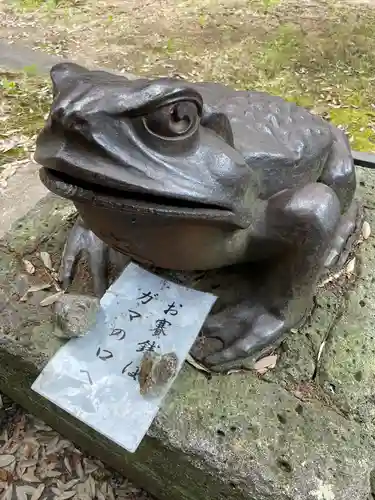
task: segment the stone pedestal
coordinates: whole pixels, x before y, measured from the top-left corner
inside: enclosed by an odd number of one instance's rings
[[[312,317],[302,330],[290,334],[278,351],[277,367],[262,376],[252,372],[207,378],[186,363],[149,432],[135,455],[125,452],[31,391],[30,386],[44,365],[59,347],[61,341],[53,335],[51,307],[40,307],[40,301],[51,292],[47,290],[34,293],[24,302],[19,300],[31,285],[48,280],[48,275],[37,255],[41,251],[49,252],[57,268],[61,250],[74,215],[72,204],[48,195],[41,200],[27,216],[14,223],[11,231],[0,242],[0,389],[77,444],[127,476],[162,500],[372,500],[375,496],[375,419],[375,312],[375,240],[372,236],[360,247],[354,273],[349,279],[341,277],[320,289]],[[367,220],[375,229],[375,173],[358,169],[360,182],[359,191],[365,202]],[[82,265],[71,290],[90,293],[90,282]],[[34,275],[26,274],[22,258],[30,259],[37,269]]]

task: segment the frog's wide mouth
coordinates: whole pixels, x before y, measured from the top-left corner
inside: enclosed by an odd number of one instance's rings
[[[157,194],[135,191],[129,191],[119,190],[79,179],[62,172],[46,167],[42,167],[39,172],[42,183],[53,193],[76,202],[91,204],[100,207],[138,214],[145,213],[159,215],[175,216],[186,218],[217,220],[232,225],[237,225],[233,212],[219,205],[178,198],[178,199]]]

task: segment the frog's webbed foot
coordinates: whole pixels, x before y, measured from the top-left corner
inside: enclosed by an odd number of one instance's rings
[[[334,269],[341,269],[345,264],[353,247],[353,245],[356,241],[362,224],[363,214],[360,204],[355,200],[354,200],[347,211],[342,216],[331,245],[331,247],[326,257],[324,266],[327,271]]]
[[[282,340],[288,329],[284,318],[269,311],[260,303],[251,305],[247,300],[234,306],[228,307],[218,313],[208,317],[203,329],[202,342],[195,345],[192,351],[193,356],[216,372],[221,372],[242,367],[246,358],[246,366],[249,360],[255,359],[268,352],[270,348],[274,349]]]
[[[108,256],[109,254],[107,245],[102,241],[89,229],[85,225],[79,216],[69,234],[64,248],[59,273],[59,277],[65,289],[71,284],[74,273],[75,263],[82,252],[86,252],[88,256],[88,261],[93,281],[94,293],[100,297],[105,293],[108,283]]]

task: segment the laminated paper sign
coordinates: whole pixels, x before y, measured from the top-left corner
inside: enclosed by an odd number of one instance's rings
[[[53,357],[33,384],[32,389],[130,452],[135,451],[146,433],[175,377],[170,380],[156,397],[141,396],[138,378],[141,360],[145,352],[155,352],[164,355],[173,351],[178,357],[177,374],[183,363],[216,299],[213,295],[186,288],[159,277],[131,263],[111,286],[101,300],[101,307],[94,327],[83,337],[69,340]]]

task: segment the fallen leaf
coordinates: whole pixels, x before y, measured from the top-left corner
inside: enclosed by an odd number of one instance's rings
[[[45,454],[48,455],[54,453],[59,442],[60,438],[59,436],[56,436],[51,439],[52,440],[48,443]]]
[[[76,492],[74,491],[66,492],[65,492],[58,497],[58,500],[67,500],[74,497],[76,494]]]
[[[94,497],[96,496],[96,486],[94,478],[90,475],[87,480],[86,482],[87,482],[90,489],[91,496]]]
[[[2,468],[0,470],[0,481],[5,482],[7,482],[8,478],[8,471],[6,469]]]
[[[22,147],[26,145],[29,141],[29,140],[26,136],[20,135],[15,135],[7,139],[0,140],[0,151],[1,153],[5,153],[10,151],[13,149]]]
[[[48,461],[47,468],[49,470],[55,469],[59,464],[60,462],[58,456],[54,453],[50,453],[52,454],[45,455],[48,457]]]
[[[56,488],[57,488],[62,492],[66,491],[66,490],[70,488],[66,488],[64,484],[60,479],[56,479]]]
[[[231,375],[241,373],[245,373],[249,371],[250,370],[242,369],[231,369],[224,373],[227,375]]]
[[[62,289],[59,283],[59,277],[58,273],[54,272],[51,272],[51,276],[54,281],[53,285],[56,291],[62,291]]]
[[[65,484],[64,483],[62,487],[59,488],[64,490],[69,490],[77,484],[80,480],[78,479],[72,479],[72,480]]]
[[[40,302],[40,306],[43,307],[49,306],[50,305],[56,302],[65,292],[64,291],[60,291],[44,299]]]
[[[78,459],[75,465],[75,471],[77,475],[80,479],[81,480],[83,480],[85,476],[81,461],[81,460]]]
[[[42,481],[37,477],[35,475],[36,466],[32,466],[34,467],[29,467],[27,472],[26,473],[22,475],[22,480],[32,483],[39,483]]]
[[[81,499],[87,496],[89,498],[93,498],[95,495],[95,487],[94,485],[94,490],[92,489],[91,484],[89,478],[87,478],[85,482],[80,482],[82,483],[78,484],[76,489],[77,497]]]
[[[72,475],[72,470],[71,465],[69,459],[69,457],[65,456],[64,459],[64,464],[66,468],[70,475],[71,473]]]
[[[198,362],[189,354],[188,354],[186,358],[187,363],[188,363],[195,368],[200,371],[207,373],[211,373],[211,371],[206,367]]]
[[[24,485],[22,486],[17,486],[16,489],[17,500],[28,500],[28,496],[30,495],[30,496],[34,494],[36,492],[36,488],[30,486]]]
[[[20,467],[27,468],[32,467],[37,465],[37,459],[26,459],[28,460],[21,461],[19,464]]]
[[[49,283],[42,283],[44,284],[35,285],[31,286],[28,291],[30,293],[32,293],[43,290],[50,288],[51,288],[52,285]]]
[[[7,489],[8,485],[8,483],[6,482],[0,481],[0,492],[1,492]]]
[[[59,489],[55,487],[52,487],[51,490],[53,494],[54,492],[54,494],[59,496],[64,492]]]
[[[34,274],[35,272],[35,268],[33,264],[28,260],[27,259],[23,259],[23,263],[26,271],[28,274]]]
[[[53,271],[52,261],[49,253],[47,252],[42,251],[41,253],[40,251],[40,257],[43,263],[46,268]]]
[[[113,490],[111,486],[109,485],[106,487],[108,488],[107,492],[108,490],[109,499],[111,500],[115,500],[115,498]]]
[[[55,478],[61,476],[62,473],[63,472],[50,470],[45,473],[45,476],[51,478]]]
[[[39,420],[35,420],[34,425],[35,429],[38,431],[45,431],[49,432],[52,431],[52,428]]]
[[[69,441],[62,439],[61,439],[58,444],[55,451],[60,452],[66,448],[68,448],[72,445],[71,444]]]
[[[93,500],[93,498],[87,494],[83,493],[83,494],[80,492],[76,492],[75,494],[76,496],[74,497],[80,500]],[[54,499],[56,500],[61,500],[60,496],[59,498]]]
[[[318,352],[317,361],[318,362],[319,362],[323,352],[326,342],[326,340],[324,340],[320,345]]]
[[[15,461],[15,457],[13,455],[7,454],[3,454],[5,455],[0,455],[0,468],[2,468],[6,467]]]
[[[35,285],[31,286],[26,292],[20,299],[21,302],[23,302],[27,300],[28,296],[32,293],[39,291],[44,290],[51,288],[52,285],[48,283],[42,283],[44,284]]]
[[[1,498],[1,500],[11,500],[13,496],[13,485],[10,485]]]
[[[44,484],[40,484],[33,494],[30,500],[39,500],[44,490],[45,486]]]
[[[366,221],[364,221],[362,228],[362,235],[364,240],[366,240],[370,237],[371,233],[371,229],[370,224]]]
[[[7,444],[9,438],[7,429],[4,429],[0,436],[0,440],[4,442],[5,443],[3,447],[1,448],[0,449],[0,454],[2,454],[3,453],[5,448],[6,448]]]
[[[254,369],[256,370],[258,374],[262,375],[264,374],[271,369],[275,368],[277,362],[278,356],[276,355],[269,355],[257,361],[254,365]]]
[[[346,271],[347,275],[349,275],[353,273],[355,269],[356,262],[356,258],[354,256],[349,262],[346,267]]]
[[[96,471],[99,467],[98,465],[92,462],[86,458],[84,458],[83,461],[84,466],[84,470],[86,474],[91,474]]]

